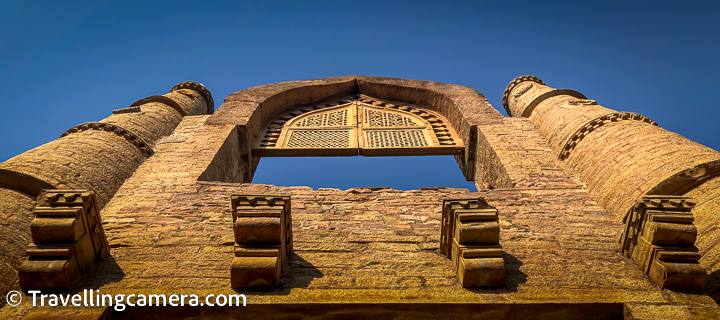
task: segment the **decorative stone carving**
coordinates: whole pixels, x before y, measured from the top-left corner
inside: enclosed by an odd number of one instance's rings
[[[597,101],[596,100],[588,99],[574,99],[568,102],[571,105],[597,105]]]
[[[61,135],[61,138],[71,134],[88,130],[97,130],[111,132],[119,136],[124,138],[138,148],[144,156],[149,157],[155,153],[150,146],[142,138],[123,128],[114,124],[99,122],[88,122],[76,126],[68,130]]]
[[[207,106],[207,114],[212,114],[214,111],[214,101],[210,92],[203,84],[191,81],[186,81],[178,84],[174,86],[171,90],[172,91],[183,89],[190,89],[195,91],[199,93],[203,97],[206,102]]]
[[[657,195],[659,196],[646,196],[637,201],[625,217],[626,228],[620,241],[620,249],[623,254],[628,257],[642,270],[661,288],[696,290],[704,290],[706,275],[705,269],[698,262],[701,257],[695,245],[697,230],[693,223],[694,219],[691,210],[695,205],[691,198],[676,196]]]
[[[137,106],[134,106],[130,107],[119,109],[112,110],[112,114],[117,114],[136,113],[141,112],[141,108]]]
[[[443,202],[442,220],[441,251],[452,261],[454,268],[458,274],[463,287],[504,287],[505,277],[504,261],[502,257],[502,249],[499,243],[500,230],[498,220],[498,211],[482,198],[475,199],[448,199]]]
[[[267,127],[264,134],[258,138],[252,153],[258,156],[349,156],[361,154],[366,156],[397,155],[450,154],[456,155],[464,152],[464,147],[455,133],[440,115],[430,111],[410,106],[396,104],[360,95],[324,103],[297,108],[274,119]]]
[[[583,138],[596,129],[610,122],[616,122],[625,120],[640,121],[648,123],[652,125],[659,126],[654,121],[640,114],[629,112],[618,112],[601,116],[588,122],[576,131],[565,144],[559,156],[560,161],[569,157],[570,153],[578,144]],[[583,100],[577,104],[593,104],[591,103],[584,103],[583,101],[595,101],[593,100],[579,99]]]
[[[511,114],[508,103],[510,92],[518,85],[523,82],[527,81],[531,81],[537,83],[541,85],[545,85],[545,83],[540,79],[534,76],[530,75],[525,75],[516,78],[511,81],[507,86],[503,93],[502,100],[502,104],[508,114]],[[526,88],[529,90],[531,87]]]
[[[291,203],[289,196],[279,195],[233,195],[231,199],[233,216],[235,241],[234,256],[231,268],[231,286],[235,288],[248,287],[272,287],[278,285],[282,270],[286,257],[292,253],[292,224],[290,212]]]
[[[93,192],[81,190],[45,190],[38,197],[38,202],[34,211],[35,217],[31,224],[32,243],[27,248],[28,259],[18,268],[20,285],[23,290],[40,289],[71,290],[82,276],[89,273],[96,262],[107,257],[109,253],[109,248],[98,211],[96,199]]]
[[[513,98],[517,100],[518,98],[529,91],[533,86],[533,84],[531,83],[523,87],[517,90],[519,91],[514,94],[513,93]]]

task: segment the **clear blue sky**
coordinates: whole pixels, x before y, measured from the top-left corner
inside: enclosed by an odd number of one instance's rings
[[[405,78],[461,84],[479,90],[500,111],[502,91],[510,80],[524,74],[536,75],[553,87],[576,89],[608,108],[645,114],[665,128],[718,150],[720,73],[720,1],[573,2],[533,1],[522,2],[360,1],[226,2],[140,1],[0,1],[0,161],[57,138],[61,133],[79,123],[99,120],[149,94],[165,94],[176,83],[187,80],[202,82],[210,89],[218,105],[228,94],[248,87],[270,83],[354,74]],[[407,189],[429,186],[468,187],[452,157],[372,158],[359,157],[324,159],[262,159],[255,182],[319,187],[386,186]]]

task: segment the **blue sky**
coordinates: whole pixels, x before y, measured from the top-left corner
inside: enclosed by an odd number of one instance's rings
[[[573,2],[393,1],[196,2],[70,1],[0,1],[0,161],[57,138],[61,133],[79,123],[99,120],[149,94],[164,94],[175,84],[188,79],[206,84],[218,105],[228,94],[248,87],[270,83],[354,74],[405,78],[461,84],[482,92],[494,107],[502,110],[501,93],[510,80],[524,74],[537,75],[552,87],[576,89],[608,108],[645,114],[665,128],[719,150],[718,132],[720,69],[720,1]],[[255,182],[320,187],[387,186],[404,189],[432,186],[473,187],[463,179],[452,157],[358,158],[320,159],[262,159]]]

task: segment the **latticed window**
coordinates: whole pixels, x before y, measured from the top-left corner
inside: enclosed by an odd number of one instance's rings
[[[411,105],[391,103],[360,95],[320,104],[300,107],[281,115],[269,123],[263,135],[257,139],[253,152],[254,156],[340,156],[361,155],[372,156],[395,155],[456,155],[463,151],[464,147],[454,131],[443,117],[434,112]]]

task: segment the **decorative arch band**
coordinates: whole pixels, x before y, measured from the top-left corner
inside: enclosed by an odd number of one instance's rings
[[[94,122],[88,122],[76,126],[66,131],[59,137],[61,138],[71,134],[88,130],[94,130],[110,132],[124,138],[139,149],[143,155],[147,157],[152,156],[154,152],[148,143],[147,143],[141,138],[135,134],[119,126],[110,123]]]
[[[559,157],[560,160],[564,160],[568,158],[572,150],[577,146],[579,142],[596,129],[608,123],[621,121],[625,120],[640,121],[653,125],[658,126],[658,124],[652,120],[638,113],[626,112],[615,112],[617,113],[612,113],[601,116],[590,121],[577,130],[568,140],[561,151]]]

